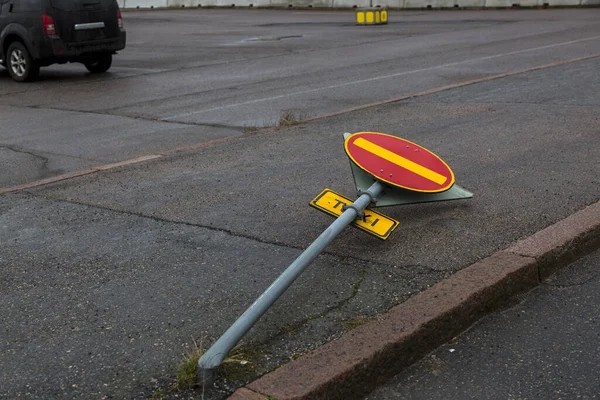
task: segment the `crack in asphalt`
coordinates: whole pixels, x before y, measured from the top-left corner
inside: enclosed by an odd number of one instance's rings
[[[205,229],[226,234],[230,236],[254,241],[260,243],[285,248],[302,251],[307,249],[304,247],[296,246],[281,242],[270,241],[254,236],[232,231],[228,229],[184,221],[178,221],[132,211],[115,209],[107,206],[87,203],[81,201],[53,198],[25,190],[20,193],[26,194],[33,198],[39,198],[50,201],[60,203],[69,204],[98,209],[115,213],[147,219],[163,223],[168,223]],[[423,275],[432,272],[438,274],[446,273],[430,266],[409,264],[410,265],[397,265],[379,262],[350,255],[342,255],[328,251],[324,251],[320,254],[333,257],[343,264],[346,264],[348,260],[360,263],[366,263],[375,267],[392,268],[400,268],[406,271],[410,270],[416,275]],[[419,267],[415,269],[412,268]]]
[[[562,288],[570,288],[575,287],[582,286],[600,277],[600,273],[595,274],[589,278],[584,280],[583,281],[570,284],[555,284],[547,282],[543,282],[542,285],[547,287]]]
[[[271,342],[286,334],[291,334],[301,327],[312,321],[323,318],[333,311],[339,310],[357,296],[359,292],[366,275],[366,270],[362,269],[359,273],[359,276],[353,286],[353,292],[346,298],[339,301],[334,305],[327,308],[325,310],[294,323],[280,329],[280,331],[267,341],[267,343]]]
[[[0,144],[0,150],[4,149],[7,150],[17,153],[24,154],[31,156],[38,159],[41,159],[43,163],[42,164],[39,168],[40,171],[45,171],[43,170],[49,171],[47,165],[49,161],[49,158],[36,153],[30,150],[26,150],[15,146],[8,145],[4,145]]]
[[[138,116],[133,116],[117,114],[112,114],[107,112],[90,110],[80,110],[74,109],[53,107],[38,105],[8,105],[8,107],[20,108],[24,108],[44,110],[58,111],[107,116],[152,122],[192,126],[201,126],[217,128],[230,129],[245,133],[250,128],[255,128],[250,126],[240,126],[212,123],[190,122],[184,122],[165,120],[158,118],[153,118]]]
[[[339,311],[346,305],[352,301],[359,294],[362,284],[366,278],[367,270],[368,269],[362,268],[359,271],[359,275],[354,283],[352,292],[348,297],[338,301],[335,305],[331,306],[320,312],[309,316],[301,320],[288,325],[281,328],[278,332],[268,339],[260,343],[261,346],[267,346],[271,343],[279,339],[283,336],[290,334],[294,334],[297,330],[311,322],[325,317],[334,311]],[[354,257],[345,257],[339,261],[343,264],[350,265],[345,261],[350,260],[355,261]],[[401,266],[400,268],[406,269],[412,265],[408,265],[406,266]],[[439,274],[441,272],[431,269]],[[425,274],[421,270],[419,274]],[[379,316],[380,312],[377,313]]]
[[[365,267],[365,263],[373,268],[377,267],[388,268],[399,268],[405,271],[409,271],[415,275],[425,275],[432,272],[439,275],[443,275],[445,273],[429,266],[411,264],[403,265],[396,265],[362,259],[358,257],[347,255],[340,255],[325,251],[321,255],[327,255],[336,259],[338,263],[358,270],[358,276],[352,287],[352,293],[347,297],[326,308],[322,311],[307,317],[282,328],[271,337],[259,344],[261,346],[267,346],[285,335],[292,334],[302,327],[313,321],[324,318],[332,312],[340,310],[358,296],[362,285],[369,269]],[[229,230],[187,222],[175,221],[128,211],[113,209],[108,207],[84,203],[76,201],[52,198],[26,191],[24,193],[33,198],[41,198],[49,201],[99,209],[115,213],[149,219],[159,222],[163,222],[206,229],[227,234],[234,237],[238,237],[254,241],[265,244],[298,250],[306,250],[303,248],[282,243],[273,242],[258,238],[233,232]],[[361,267],[356,266],[361,263]]]
[[[27,150],[17,146],[2,144],[0,142],[0,149],[6,148],[7,149],[16,152],[30,155],[36,157],[43,158],[47,160],[49,158],[41,154],[60,157],[89,161],[100,163],[102,164],[108,162],[105,160],[96,159],[94,158],[80,157],[66,154],[56,153],[45,151],[41,151]]]

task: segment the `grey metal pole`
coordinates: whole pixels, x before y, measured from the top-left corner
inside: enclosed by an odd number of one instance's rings
[[[263,293],[231,326],[211,347],[199,360],[197,371],[199,382],[204,385],[211,384],[214,380],[216,369],[231,350],[259,319],[301,274],[320,253],[342,232],[344,228],[355,220],[358,214],[368,206],[384,189],[382,183],[376,182],[349,207],[290,265]]]

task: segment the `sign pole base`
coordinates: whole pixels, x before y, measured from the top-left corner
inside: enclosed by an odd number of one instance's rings
[[[358,214],[362,211],[383,192],[384,187],[380,182],[375,182],[326,229],[261,295],[231,326],[209,349],[199,360],[197,366],[197,376],[199,383],[209,385],[214,381],[217,368],[232,349],[260,318],[328,245],[342,232],[344,228],[356,220]]]
[[[216,379],[217,371],[216,367],[214,368],[202,368],[198,367],[197,372],[197,380],[200,386],[205,387],[212,386]]]

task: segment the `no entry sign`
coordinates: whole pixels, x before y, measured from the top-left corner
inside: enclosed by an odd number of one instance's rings
[[[372,175],[378,180],[382,181],[394,186],[418,192],[435,193],[446,191],[451,188],[455,181],[454,174],[446,163],[432,152],[412,142],[387,134],[372,132],[361,132],[350,135],[345,141],[345,149],[347,154],[358,167]]]
[[[349,224],[381,239],[387,239],[399,222],[367,207],[372,204],[382,206],[434,201],[443,201],[470,198],[473,194],[454,184],[454,175],[448,166],[436,155],[424,148],[411,142],[394,136],[371,132],[360,132],[353,134],[345,133],[345,150],[353,162],[351,166],[359,196],[355,201],[329,189],[324,190],[310,202],[310,205],[336,218],[334,222],[303,252],[286,269],[198,360],[197,373],[202,385],[210,384],[216,375],[216,369],[226,356],[258,320],[302,273],[309,265]],[[388,190],[383,182],[408,190]]]

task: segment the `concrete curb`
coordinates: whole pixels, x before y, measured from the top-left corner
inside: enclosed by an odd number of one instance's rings
[[[237,390],[230,398],[236,400],[254,400],[347,399],[360,398],[407,366],[419,359],[466,329],[483,316],[503,306],[514,296],[530,290],[555,271],[588,253],[600,247],[600,202],[597,202],[515,244],[457,272],[452,276],[388,311],[377,320],[357,328],[335,340]]]

